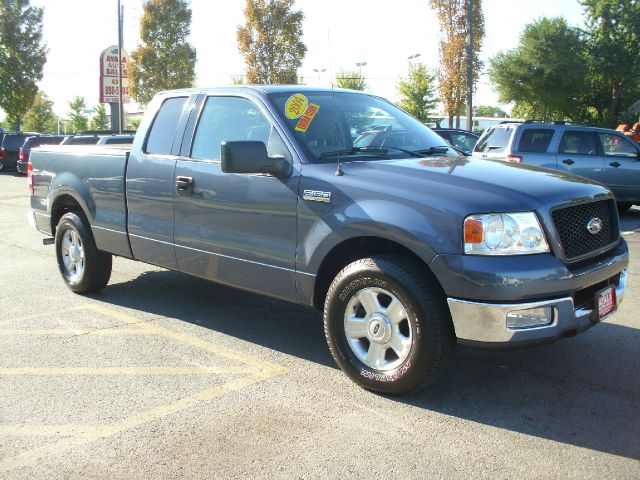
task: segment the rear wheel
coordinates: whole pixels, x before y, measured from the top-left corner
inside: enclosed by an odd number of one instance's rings
[[[334,279],[326,298],[324,312],[325,334],[333,357],[342,370],[359,385],[369,390],[390,394],[404,394],[421,388],[436,381],[446,370],[454,348],[455,340],[450,316],[443,293],[436,280],[427,276],[409,260],[400,255],[381,255],[356,261],[344,268]]]
[[[99,291],[107,285],[111,274],[112,264],[112,256],[98,250],[87,220],[83,216],[70,212],[62,216],[57,226],[55,240],[57,259],[60,272],[68,288],[74,292],[83,294]]]

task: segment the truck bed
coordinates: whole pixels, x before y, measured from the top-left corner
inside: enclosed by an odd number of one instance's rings
[[[52,199],[63,202],[66,194],[81,205],[89,218],[96,244],[99,249],[120,255],[130,257],[131,253],[127,236],[125,178],[126,167],[130,148],[107,146],[63,146],[46,146],[32,150],[30,159],[33,171],[34,194],[31,198],[31,206],[34,211],[34,218],[37,229],[52,236],[57,219],[50,217],[53,210]]]

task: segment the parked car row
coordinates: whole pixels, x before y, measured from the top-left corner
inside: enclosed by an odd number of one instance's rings
[[[11,168],[17,168],[18,172],[26,175],[30,153],[32,149],[43,145],[56,145],[60,144],[67,145],[130,145],[133,141],[133,135],[44,135],[33,132],[6,132],[0,131],[0,170]]]
[[[627,210],[634,204],[640,204],[640,145],[622,133],[609,129],[567,124],[563,122],[547,123],[535,123],[531,122],[517,123],[510,122],[496,125],[488,129],[476,143],[473,153],[474,157],[498,159],[565,171],[600,182],[609,188],[614,194],[621,213]]]

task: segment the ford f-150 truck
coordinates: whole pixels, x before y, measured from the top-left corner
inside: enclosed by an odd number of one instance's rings
[[[356,92],[295,86],[240,86],[215,89],[188,89],[160,93],[151,102],[130,150],[94,147],[49,147],[32,152],[27,174],[31,191],[29,221],[54,244],[60,272],[69,289],[80,294],[99,291],[109,282],[113,255],[134,259],[206,279],[323,310],[326,339],[335,361],[351,379],[367,389],[390,394],[403,394],[434,382],[446,371],[456,343],[479,348],[508,349],[547,343],[582,332],[616,311],[626,288],[628,249],[620,235],[614,196],[602,185],[558,171],[460,156],[428,128],[383,98]],[[354,146],[354,140],[364,131],[378,131],[376,146]]]

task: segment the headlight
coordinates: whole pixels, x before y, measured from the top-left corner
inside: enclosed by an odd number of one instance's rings
[[[533,212],[524,213],[492,214],[473,215],[466,218],[464,224],[464,250],[466,254],[485,255],[517,255],[549,252],[549,247],[543,231],[537,218]]]

